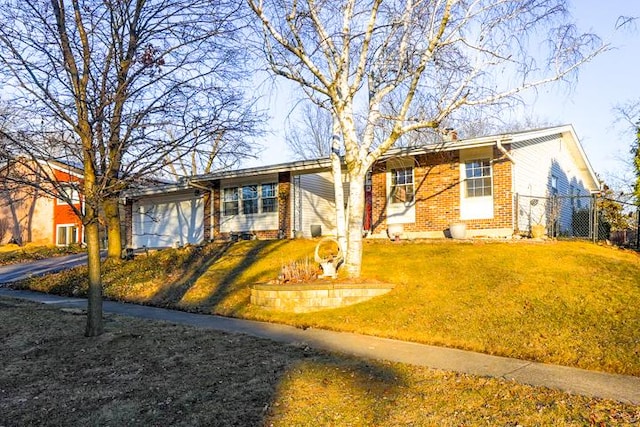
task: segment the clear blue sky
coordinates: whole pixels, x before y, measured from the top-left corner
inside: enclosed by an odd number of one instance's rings
[[[623,30],[615,30],[619,16],[640,16],[640,0],[573,0],[570,5],[572,14],[581,32],[594,32],[613,47],[580,69],[578,80],[569,91],[566,86],[551,86],[540,89],[535,97],[528,97],[528,105],[523,114],[560,124],[573,124],[592,165],[596,172],[609,183],[619,186],[617,182],[628,170],[630,135],[623,135],[625,128],[622,123],[615,123],[618,118],[614,106],[640,97],[640,20]],[[286,91],[287,83],[280,81],[275,88],[272,84],[262,84],[260,90],[265,96],[264,102],[272,119],[270,125],[273,133],[262,139],[265,149],[258,159],[249,162],[244,166],[252,166],[284,162],[292,160],[284,142],[284,129],[286,125],[286,118],[294,103],[302,95]]]
[[[607,181],[615,181],[629,170],[627,164],[630,160],[629,148],[632,142],[622,122],[616,123],[618,117],[614,106],[636,99],[640,101],[640,20],[624,29],[615,30],[619,16],[633,16],[640,17],[640,0],[572,0],[572,12],[577,24],[581,30],[594,32],[611,44],[612,49],[584,66],[580,71],[578,81],[572,91],[552,87],[540,90],[537,97],[528,109],[530,114],[556,122],[573,124],[590,161],[596,172]]]

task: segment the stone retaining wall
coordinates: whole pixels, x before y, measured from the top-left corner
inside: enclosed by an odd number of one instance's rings
[[[351,305],[368,300],[376,296],[383,295],[393,289],[393,285],[387,284],[337,284],[309,284],[293,285],[259,284],[251,286],[251,303],[268,309],[298,313],[312,312],[330,308],[334,308]]]

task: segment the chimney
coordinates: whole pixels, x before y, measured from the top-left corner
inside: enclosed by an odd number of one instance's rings
[[[444,140],[447,142],[454,142],[458,140],[458,136],[457,131],[453,128],[446,128],[444,132]]]

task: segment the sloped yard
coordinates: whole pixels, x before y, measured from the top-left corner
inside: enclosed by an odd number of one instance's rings
[[[84,252],[86,250],[77,245],[62,247],[58,247],[51,245],[45,245],[29,244],[22,246],[14,244],[6,244],[4,245],[0,245],[0,266],[22,262],[38,260],[53,257],[62,256]]]
[[[214,244],[200,250],[166,250],[116,266],[108,266],[105,282],[105,294],[110,298],[178,308],[186,310],[286,323],[301,327],[315,327],[354,332],[466,349],[518,358],[640,376],[640,257],[635,253],[583,242],[405,242],[398,244],[386,242],[366,242],[362,275],[368,279],[396,284],[395,289],[388,294],[354,306],[306,314],[294,314],[271,312],[249,304],[250,284],[276,279],[281,265],[288,261],[312,255],[315,241],[258,241]],[[81,295],[85,288],[82,269],[24,283],[29,288]]]

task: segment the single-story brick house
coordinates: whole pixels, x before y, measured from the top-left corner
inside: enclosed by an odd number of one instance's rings
[[[80,219],[65,200],[52,196],[58,192],[63,192],[78,210],[81,210],[82,198],[78,190],[83,178],[82,169],[54,160],[21,160],[10,162],[0,169],[0,243],[15,241],[22,243],[30,242],[63,246],[82,243],[84,230]],[[39,183],[35,186],[28,186],[20,183],[20,181]],[[55,181],[57,190],[49,183]]]
[[[392,149],[371,168],[366,185],[365,233],[372,237],[387,237],[389,228],[400,229],[403,236],[421,238],[444,237],[451,223],[465,222],[468,236],[509,237],[530,227],[531,223],[517,222],[515,194],[544,196],[559,195],[586,196],[599,190],[599,182],[571,125],[553,127],[470,139],[454,139],[442,144]],[[286,238],[301,234],[306,237],[335,234],[335,202],[329,159],[317,159],[194,176],[175,184],[152,187],[124,193],[127,228],[127,244],[133,247],[157,247],[188,244],[236,235],[263,238]]]

